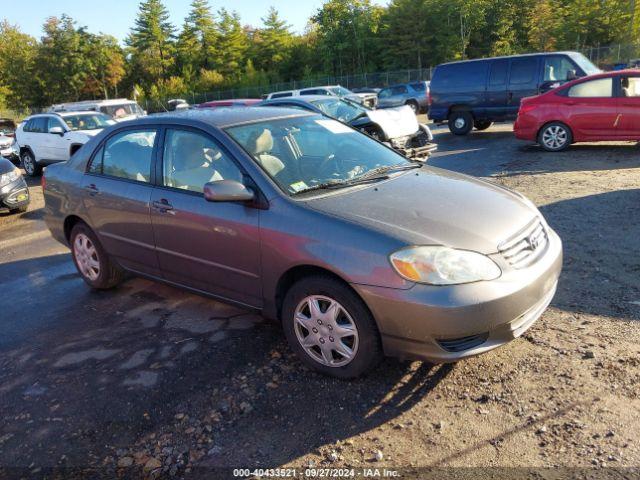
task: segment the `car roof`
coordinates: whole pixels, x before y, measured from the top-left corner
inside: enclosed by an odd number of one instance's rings
[[[242,108],[198,109],[171,112],[167,112],[156,114],[127,122],[127,125],[139,125],[160,124],[173,120],[180,121],[189,120],[202,122],[220,128],[224,128],[239,124],[256,122],[260,121],[299,116],[307,116],[313,113],[290,108],[282,108],[274,107],[269,109],[249,106]]]
[[[315,100],[332,100],[336,101],[339,100],[343,100],[341,97],[325,95],[303,95],[305,96],[285,97],[270,99],[266,102],[281,103],[292,102],[309,103]]]
[[[542,56],[563,55],[577,54],[580,52],[570,51],[557,51],[555,52],[548,52],[532,53],[511,55],[491,57],[481,58],[476,59],[462,60],[440,64],[438,67],[442,66],[465,63],[479,62],[492,60],[513,58],[526,57]]]
[[[64,117],[76,115],[92,115],[101,114],[98,112],[87,110],[81,110],[79,111],[62,111],[46,112],[32,115],[28,118],[33,118],[47,116],[53,116]]]

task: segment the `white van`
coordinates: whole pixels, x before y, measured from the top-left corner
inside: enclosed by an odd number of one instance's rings
[[[118,122],[135,119],[146,115],[146,113],[135,101],[126,99],[113,99],[109,100],[94,100],[57,104],[50,107],[47,112],[83,111],[96,111],[107,115]]]

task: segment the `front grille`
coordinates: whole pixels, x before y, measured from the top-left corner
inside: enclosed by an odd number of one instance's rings
[[[490,333],[486,332],[476,335],[475,335],[453,339],[437,340],[438,344],[445,350],[451,352],[460,352],[471,349],[480,345],[486,341]]]
[[[534,221],[513,237],[498,246],[498,250],[505,260],[512,266],[517,269],[524,268],[530,265],[540,258],[545,251],[548,245],[548,236],[543,224],[537,217]]]

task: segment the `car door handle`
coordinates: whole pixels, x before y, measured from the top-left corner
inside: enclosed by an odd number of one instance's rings
[[[95,184],[90,184],[85,187],[86,192],[87,190],[90,196],[94,196],[100,193],[99,190]]]
[[[152,203],[152,207],[161,213],[167,213],[174,214],[175,212],[172,205],[170,204],[168,200],[164,199],[160,199],[162,200],[153,201]]]

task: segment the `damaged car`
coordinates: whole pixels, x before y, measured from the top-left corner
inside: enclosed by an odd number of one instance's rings
[[[6,118],[0,118],[0,156],[14,163],[19,162],[19,155],[15,140],[15,134],[16,124],[12,119]]]
[[[416,116],[411,108],[406,106],[381,110],[373,110],[348,99],[323,96],[307,96],[305,97],[290,97],[263,101],[259,106],[271,106],[295,108],[323,114],[348,125],[367,134],[377,140],[387,144],[400,153],[409,158],[416,159],[427,159],[438,147],[433,141],[432,133],[427,125],[419,123]]]
[[[22,213],[27,211],[28,206],[30,199],[28,188],[20,170],[11,162],[4,158],[0,158],[0,209],[6,208],[12,213]]]

